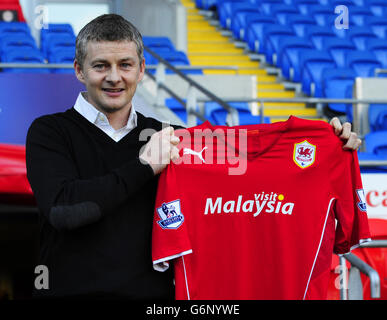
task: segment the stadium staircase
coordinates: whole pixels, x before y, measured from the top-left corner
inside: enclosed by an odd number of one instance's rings
[[[257,78],[257,94],[258,98],[292,99],[300,95],[293,89],[287,89],[282,81],[278,79],[277,75],[270,72],[270,67],[266,66],[258,61],[253,59],[247,54],[243,48],[239,47],[229,32],[221,29],[217,20],[212,16],[210,11],[201,10],[196,7],[194,0],[181,0],[182,4],[186,7],[187,13],[187,55],[192,65],[197,66],[237,66],[240,70],[203,69],[203,74],[230,74],[255,75]],[[281,121],[285,120],[291,115],[309,119],[322,120],[318,117],[317,112],[315,107],[307,107],[305,103],[266,102],[264,105],[264,115],[270,117],[271,122]]]

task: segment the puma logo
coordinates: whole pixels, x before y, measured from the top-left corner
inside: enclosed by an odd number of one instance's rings
[[[197,152],[192,150],[188,148],[184,148],[183,153],[184,154],[189,154],[193,155],[198,156],[200,160],[204,163],[205,163],[205,161],[202,155],[203,151],[208,148],[207,147],[206,145],[200,152]]]

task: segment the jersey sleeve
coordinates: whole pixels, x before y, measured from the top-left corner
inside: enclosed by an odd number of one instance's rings
[[[187,218],[185,211],[183,194],[180,190],[181,186],[177,177],[177,165],[171,163],[160,175],[154,213],[152,236],[152,259],[154,269],[158,271],[164,271],[168,269],[169,265],[169,261],[187,254],[192,253],[192,250],[187,228]]]
[[[334,206],[335,216],[337,221],[335,238],[334,251],[337,254],[344,254],[349,252],[363,242],[370,240],[366,203],[364,192],[362,184],[358,159],[356,151],[351,152],[347,151],[342,151],[337,158],[335,165],[331,172],[332,183],[336,194],[336,200]]]

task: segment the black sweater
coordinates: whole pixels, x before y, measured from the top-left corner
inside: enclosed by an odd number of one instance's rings
[[[154,119],[145,117],[138,112],[138,126],[120,140],[116,142],[72,108],[65,112],[41,117],[35,120],[28,131],[26,149],[27,175],[37,201],[40,213],[40,252],[39,263],[48,267],[49,273],[49,289],[36,290],[35,295],[55,297],[67,296],[124,297],[136,299],[172,298],[174,289],[171,272],[161,273],[153,270],[151,256],[151,231],[157,180],[150,166],[142,164],[138,158],[140,148],[149,140],[151,133],[162,129],[162,123]],[[139,138],[143,129],[148,129],[147,140]]]

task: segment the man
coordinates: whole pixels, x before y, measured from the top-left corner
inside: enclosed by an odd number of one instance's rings
[[[172,126],[162,129],[162,123],[154,119],[145,117],[134,109],[132,100],[137,85],[143,77],[145,68],[141,35],[134,26],[120,16],[109,14],[94,19],[81,30],[76,41],[76,57],[74,66],[77,78],[86,86],[86,92],[79,95],[74,107],[65,112],[41,117],[35,120],[29,129],[26,146],[27,174],[40,210],[41,244],[39,264],[47,266],[49,271],[49,289],[36,290],[36,295],[42,297],[79,297],[110,298],[123,297],[135,299],[173,298],[174,292],[172,274],[153,271],[151,257],[151,233],[157,177],[170,161],[179,157],[177,146],[179,140],[174,134]],[[331,122],[343,139],[348,139],[345,148],[356,148],[361,144],[355,133],[350,133],[350,124],[341,125],[337,118]],[[141,138],[146,129],[157,131],[148,142]]]

